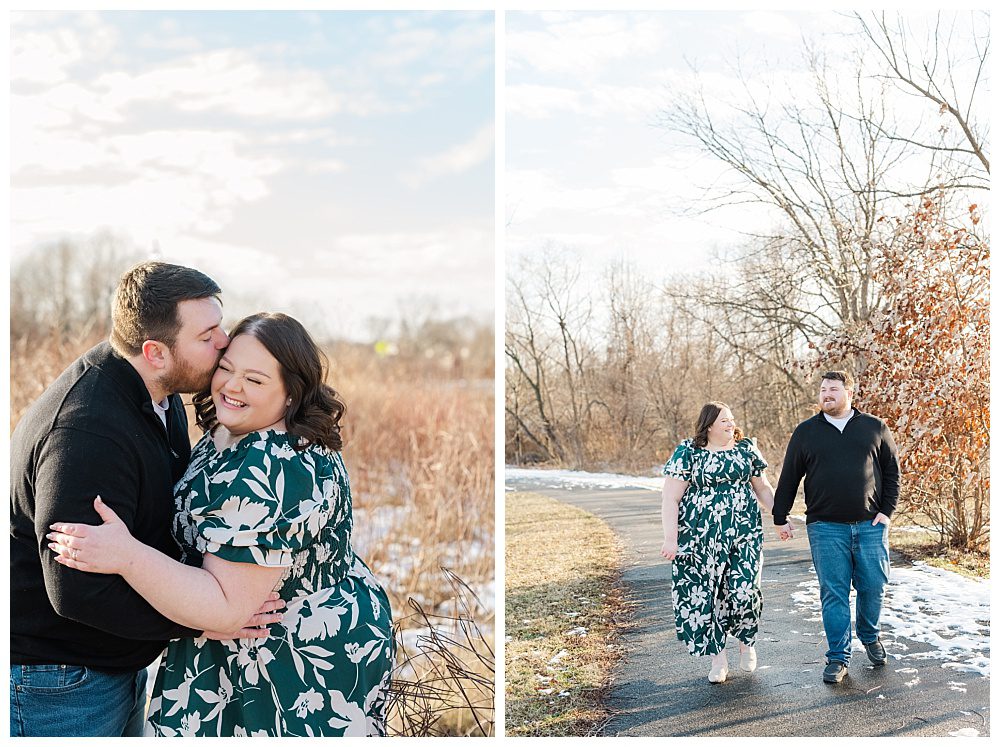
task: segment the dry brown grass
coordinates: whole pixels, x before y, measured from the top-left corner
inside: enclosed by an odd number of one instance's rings
[[[66,338],[55,334],[39,339],[11,338],[10,365],[10,430],[12,431],[24,412],[58,376],[70,363],[100,340],[94,336]]]
[[[977,552],[949,547],[940,541],[937,533],[927,532],[894,531],[890,530],[890,549],[908,561],[923,561],[929,565],[961,574],[970,578],[981,579],[990,577],[990,557],[988,552]]]
[[[356,515],[355,536],[375,574],[384,581],[401,629],[401,671],[397,679],[401,696],[394,703],[394,729],[401,734],[490,736],[493,732],[494,556],[493,382],[450,378],[404,360],[380,358],[357,348],[331,350],[331,381],[346,403],[344,456],[351,476]],[[443,568],[461,580],[454,583]]]
[[[355,511],[355,546],[388,591],[399,630],[400,657],[393,729],[412,734],[491,734],[493,729],[494,517],[493,380],[458,378],[462,374],[492,374],[492,363],[445,369],[429,360],[379,356],[369,347],[342,345],[329,350],[331,362],[330,382],[346,402],[344,458],[350,474]],[[29,342],[11,339],[11,430],[29,405],[62,370],[100,338],[66,340],[54,337]]]
[[[610,716],[605,706],[613,668],[622,656],[618,640],[628,612],[620,584],[621,549],[611,530],[600,519],[584,511],[537,494],[512,493],[506,499],[506,581],[505,726],[508,736],[594,736]]]
[[[481,597],[494,577],[493,381],[474,382],[416,376],[405,363],[356,351],[349,353],[333,351],[331,381],[346,403],[344,456],[351,476],[354,504],[358,514],[356,531],[370,563],[392,577],[394,600],[401,607],[410,596],[432,611],[453,596],[449,586],[441,583],[440,568],[445,566],[466,581]],[[386,536],[370,536],[363,525],[364,517],[373,517],[379,525],[390,516],[395,525]]]

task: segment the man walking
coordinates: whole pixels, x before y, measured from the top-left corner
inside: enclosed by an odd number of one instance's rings
[[[833,371],[823,374],[819,396],[820,412],[797,426],[790,439],[775,494],[773,518],[782,540],[792,537],[792,529],[787,519],[800,483],[805,476],[806,525],[813,562],[819,580],[823,622],[828,645],[823,680],[829,683],[839,683],[847,673],[852,644],[850,598],[852,583],[857,593],[856,608],[857,633],[871,663],[884,666],[887,656],[879,638],[879,625],[884,589],[889,573],[888,527],[898,499],[899,473],[896,445],[884,421],[851,407],[855,381],[846,371]]]
[[[93,502],[97,495],[120,516],[138,540],[176,558],[179,553],[170,531],[174,508],[172,488],[186,468],[190,455],[187,418],[178,392],[195,392],[207,388],[228,338],[221,326],[220,288],[213,280],[193,269],[151,261],[131,269],[122,277],[113,302],[111,340],[91,349],[69,367],[24,414],[11,438],[11,736],[140,736],[142,731],[147,667],[160,654],[169,638],[202,635],[162,617],[119,576],[82,573],[56,563],[45,536],[52,521],[95,522]]]

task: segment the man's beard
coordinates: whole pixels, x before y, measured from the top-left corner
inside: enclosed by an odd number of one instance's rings
[[[186,360],[175,355],[173,371],[161,377],[159,384],[170,394],[179,393],[195,393],[210,389],[215,367],[205,372],[198,373]]]
[[[835,402],[821,402],[821,409],[826,413],[832,416],[836,415],[837,413],[841,413],[848,410],[848,408],[844,407],[844,403]]]

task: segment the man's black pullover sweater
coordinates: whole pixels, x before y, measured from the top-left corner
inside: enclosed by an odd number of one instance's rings
[[[176,558],[180,552],[170,533],[173,511],[172,486],[185,469],[190,457],[187,419],[179,396],[171,396],[166,430],[153,408],[150,395],[137,371],[105,343],[90,350],[67,369],[24,414],[11,437],[11,664],[67,664],[113,671],[134,671],[151,664],[170,638],[198,634],[161,616],[119,576],[84,573],[56,563],[45,536],[52,521],[101,523],[92,503],[97,494],[125,523],[138,540]]]
[[[842,432],[828,421],[821,412],[799,424],[791,436],[775,493],[773,516],[776,527],[785,525],[803,475],[807,522],[822,521],[847,523],[873,519],[878,512],[890,517],[897,503],[899,487],[899,468],[895,443],[889,429],[881,419],[856,410]]]

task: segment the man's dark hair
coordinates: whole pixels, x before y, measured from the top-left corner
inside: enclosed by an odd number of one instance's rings
[[[177,308],[180,301],[217,297],[222,290],[209,276],[191,268],[151,260],[131,268],[121,277],[112,302],[112,329],[110,337],[110,345],[122,358],[140,354],[144,341],[155,340],[164,343],[172,350],[181,325]]]
[[[823,380],[834,380],[841,381],[844,385],[845,389],[854,391],[855,383],[853,376],[848,372],[844,370],[835,370],[824,373],[822,377]]]

